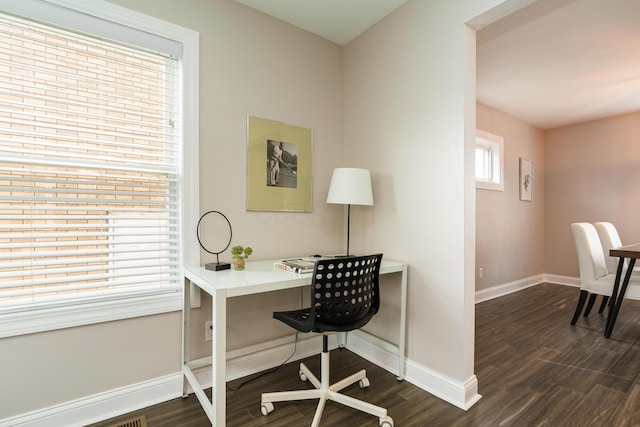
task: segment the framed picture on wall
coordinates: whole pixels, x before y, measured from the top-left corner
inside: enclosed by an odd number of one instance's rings
[[[533,161],[529,159],[524,158],[520,158],[520,177],[519,181],[520,187],[520,200],[527,201],[533,201],[533,183],[534,185],[533,176]]]
[[[312,130],[267,119],[248,116],[247,132],[247,210],[312,212]]]

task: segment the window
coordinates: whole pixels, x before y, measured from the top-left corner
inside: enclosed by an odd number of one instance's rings
[[[193,248],[184,248],[184,229],[193,225],[183,223],[184,210],[194,207],[194,194],[184,191],[185,178],[193,183],[193,176],[183,177],[184,161],[192,161],[197,149],[184,126],[183,105],[190,104],[182,83],[185,65],[179,56],[141,46],[106,39],[103,33],[95,37],[7,14],[0,14],[0,224],[0,314],[11,314],[56,308],[118,301],[123,307],[122,298],[149,302],[155,296],[166,295],[171,298],[170,306],[179,307],[184,254],[194,254]],[[22,4],[51,7],[50,3],[30,1]],[[105,3],[96,4],[117,13],[121,10]],[[151,311],[167,311],[164,303]],[[197,120],[189,120],[186,125],[192,129]],[[131,313],[120,313],[114,318],[129,317]],[[101,320],[113,320],[111,314]]]
[[[503,180],[503,138],[481,130],[477,130],[475,152],[475,165],[476,189],[485,189],[490,190],[503,191],[504,187]]]

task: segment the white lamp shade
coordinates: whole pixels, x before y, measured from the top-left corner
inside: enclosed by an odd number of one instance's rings
[[[334,169],[326,202],[334,204],[367,205],[373,205],[373,199],[371,183],[371,178],[369,170],[356,168],[338,168]]]

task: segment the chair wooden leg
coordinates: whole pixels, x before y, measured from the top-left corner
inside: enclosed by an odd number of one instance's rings
[[[589,299],[584,313],[584,317],[588,317],[593,306],[596,300],[597,296],[598,295],[594,293],[589,296]]]
[[[598,312],[601,313],[603,313],[608,303],[610,298],[607,296],[603,296],[603,298]]]
[[[575,325],[581,313],[588,295],[588,292],[584,290],[581,290],[577,306],[573,317],[571,321],[571,326]]]

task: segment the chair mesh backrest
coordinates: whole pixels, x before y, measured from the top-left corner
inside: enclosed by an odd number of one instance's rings
[[[355,323],[368,316],[370,317],[378,311],[379,305],[379,272],[382,254],[368,256],[339,258],[318,261],[315,266],[311,287],[311,313],[317,321],[326,324],[343,325]]]

